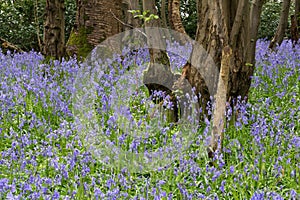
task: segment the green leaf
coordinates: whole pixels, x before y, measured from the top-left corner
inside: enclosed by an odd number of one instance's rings
[[[253,64],[249,63],[244,64],[248,67],[253,67]]]
[[[140,10],[128,10],[128,12],[133,14],[140,13]]]

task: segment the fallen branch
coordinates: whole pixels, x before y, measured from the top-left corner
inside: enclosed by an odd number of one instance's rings
[[[15,45],[0,37],[1,47],[7,49],[19,52],[24,52],[22,49]]]

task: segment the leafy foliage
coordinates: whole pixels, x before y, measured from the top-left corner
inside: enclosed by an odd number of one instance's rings
[[[21,48],[25,50],[38,49],[36,30],[37,24],[35,24],[34,14],[35,8],[34,1],[30,0],[18,0],[13,2],[11,1],[4,1],[0,3],[0,21],[1,25],[0,30],[0,36],[5,39],[12,43],[17,45]],[[38,16],[42,16],[43,8],[39,2],[40,9],[39,10]],[[40,29],[42,26],[42,21],[40,20],[38,25]]]
[[[180,12],[181,10],[182,23],[185,29],[187,34],[192,38],[194,39],[195,37],[197,26],[197,5],[196,0],[181,0],[181,5]]]
[[[0,37],[16,45],[26,51],[35,50],[40,51],[38,41],[38,36],[42,41],[43,35],[43,30],[44,10],[46,2],[45,0],[16,0],[12,1],[8,0],[5,0],[0,2]],[[69,36],[75,20],[76,8],[76,4],[74,0],[65,0],[66,14],[65,16],[66,24],[65,28],[66,38],[70,37]]]
[[[258,34],[258,38],[264,38],[270,40],[274,35],[276,31],[279,21],[280,15],[281,5],[280,1],[267,1],[263,6],[262,14],[261,17],[261,21]]]
[[[144,21],[145,22],[149,22],[151,20],[159,19],[159,16],[154,14],[150,14],[148,10],[142,12],[139,10],[128,10],[128,12],[132,13],[134,16],[134,18],[138,18]]]

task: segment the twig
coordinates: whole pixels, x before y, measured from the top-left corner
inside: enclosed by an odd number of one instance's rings
[[[112,14],[113,18],[114,18],[118,21],[123,25],[129,27],[133,29],[135,29],[135,27],[129,24],[127,24],[118,18],[111,10],[110,8],[110,13]],[[147,38],[148,38],[146,34],[138,29],[136,29],[136,30]]]

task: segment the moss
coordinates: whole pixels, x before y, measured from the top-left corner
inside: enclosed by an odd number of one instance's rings
[[[92,28],[87,28],[81,27],[77,32],[73,30],[72,31],[70,35],[69,39],[67,43],[67,53],[70,57],[71,56],[74,54],[76,54],[78,58],[84,58],[90,53],[93,48],[94,47],[90,44],[89,43],[87,39],[87,34],[91,32],[92,32]]]

